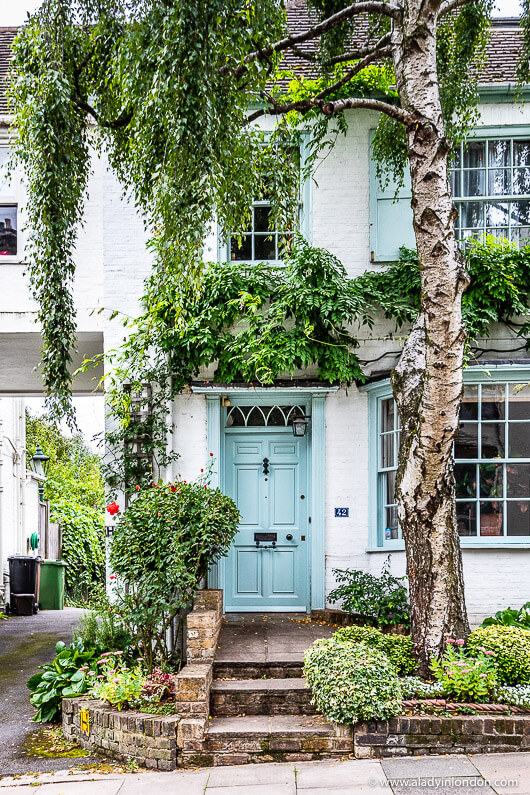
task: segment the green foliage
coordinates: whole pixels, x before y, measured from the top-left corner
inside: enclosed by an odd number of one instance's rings
[[[226,554],[237,530],[239,514],[233,501],[217,489],[208,488],[205,477],[194,483],[179,482],[140,489],[118,521],[113,536],[110,557],[112,567],[119,580],[115,588],[115,610],[150,672],[156,663],[163,664],[175,663],[167,641],[167,631],[184,608],[191,602],[201,580],[210,565]]]
[[[90,691],[89,696],[105,702],[118,710],[127,708],[140,697],[146,679],[145,672],[139,664],[132,669],[123,664],[115,654],[111,654],[102,659],[100,657],[99,673]]]
[[[331,603],[342,601],[342,608],[349,614],[376,626],[387,626],[397,624],[410,625],[410,607],[408,601],[407,591],[403,584],[405,577],[395,577],[389,573],[390,561],[388,557],[379,577],[360,570],[333,570],[335,580],[340,584],[327,596]]]
[[[417,662],[412,655],[412,640],[410,636],[397,635],[382,632],[374,627],[362,626],[349,626],[338,630],[334,635],[337,640],[350,642],[361,643],[384,652],[400,676],[408,675],[414,673],[417,668]]]
[[[483,651],[479,648],[475,653],[463,649],[458,641],[449,638],[442,659],[432,659],[430,667],[436,681],[440,683],[445,695],[463,702],[482,702],[490,700],[495,692],[497,681],[497,671],[493,654],[489,651]]]
[[[427,682],[416,676],[405,676],[400,679],[400,683],[403,699],[426,699],[441,698],[445,695],[439,682]]]
[[[100,606],[100,610],[87,613],[80,621],[79,627],[74,632],[74,639],[79,639],[83,644],[85,648],[94,648],[101,652],[118,651],[123,652],[125,658],[132,662],[132,639],[117,617],[111,604],[105,607]]]
[[[494,660],[497,670],[498,679],[500,683],[510,685],[530,685],[530,631],[515,626],[495,626],[483,627],[473,630],[468,639],[467,646],[469,653],[475,655],[482,650],[494,652]]]
[[[401,691],[398,677],[395,669],[384,653],[363,643],[353,643],[334,637],[317,640],[307,651],[304,658],[304,674],[311,689],[314,701],[319,711],[334,721],[345,723],[353,723],[359,720],[390,717],[398,713],[401,705]]]
[[[504,610],[496,612],[495,617],[487,617],[482,623],[482,627],[499,625],[508,626],[513,626],[523,628],[530,630],[530,602],[526,602],[519,610],[508,608]]]
[[[29,701],[37,710],[33,720],[37,722],[47,722],[59,719],[61,714],[61,702],[63,697],[76,696],[87,692],[90,681],[88,671],[96,672],[96,660],[97,652],[94,648],[86,649],[80,639],[75,639],[68,649],[63,642],[56,643],[56,651],[57,655],[51,663],[39,666],[40,672],[30,678],[27,685],[32,694]]]
[[[228,383],[241,382],[271,384],[285,372],[315,368],[318,379],[346,384],[364,378],[355,351],[357,342],[348,329],[355,320],[371,323],[369,308],[338,260],[327,251],[312,248],[299,237],[296,248],[286,259],[283,268],[260,263],[251,267],[235,263],[208,264],[201,275],[200,285],[192,295],[183,294],[180,283],[168,281],[163,293],[147,294],[146,311],[123,348],[114,373],[114,388],[107,382],[107,392],[113,412],[119,421],[117,430],[109,434],[108,441],[115,455],[107,476],[113,486],[145,484],[153,478],[149,470],[138,472],[136,457],[128,458],[127,440],[140,433],[148,438],[144,449],[163,454],[167,445],[166,402],[198,375],[200,368],[216,362],[215,380]],[[156,382],[157,390],[148,427],[140,427],[133,417],[137,407],[122,387],[122,382],[133,383],[133,391],[141,393],[142,384]],[[181,317],[184,302],[187,306],[186,316]]]
[[[50,520],[60,524],[62,533],[63,558],[68,564],[65,571],[66,585],[70,597],[85,602],[93,589],[103,582],[105,561],[104,526],[104,487],[99,456],[89,450],[80,434],[67,438],[62,434],[54,421],[44,416],[33,416],[26,412],[26,427],[28,459],[32,456],[38,443],[50,458],[48,473],[44,488],[44,497],[50,501]]]

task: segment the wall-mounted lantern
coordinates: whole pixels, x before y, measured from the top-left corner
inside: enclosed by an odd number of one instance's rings
[[[36,451],[29,461],[31,470],[41,479],[38,485],[40,503],[44,501],[44,482],[46,479],[50,461],[50,457],[43,453],[40,445],[37,445]]]
[[[307,430],[308,422],[308,416],[305,415],[296,417],[292,421],[293,436],[297,437],[301,437],[305,436]]]

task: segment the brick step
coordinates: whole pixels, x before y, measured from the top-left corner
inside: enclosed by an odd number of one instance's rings
[[[316,715],[316,709],[311,703],[311,692],[304,679],[300,678],[278,679],[214,680],[210,696],[210,714],[217,717],[256,715]]]
[[[276,716],[270,717],[261,715],[242,717],[219,717],[211,719],[206,737],[196,745],[191,741],[185,744],[179,760],[182,766],[228,765],[278,761],[298,761],[345,756],[354,752],[351,728],[336,725],[319,716]]]
[[[237,661],[222,661],[216,660],[214,663],[214,670],[213,674],[215,679],[275,679],[300,678],[303,676],[302,665],[302,661],[277,661],[269,662]]]

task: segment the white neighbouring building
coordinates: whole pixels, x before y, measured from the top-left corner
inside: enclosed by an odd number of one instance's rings
[[[236,499],[243,517],[241,529],[228,558],[211,573],[210,584],[224,589],[226,611],[303,611],[322,608],[334,583],[333,568],[356,568],[378,573],[388,553],[394,573],[405,573],[405,556],[392,497],[399,430],[388,377],[400,346],[389,323],[381,322],[371,332],[361,331],[360,359],[373,361],[367,386],[343,388],[316,382],[310,372],[268,388],[215,384],[214,371],[206,373],[173,402],[173,445],[181,456],[167,477],[195,478],[214,454],[217,484]],[[478,343],[486,352],[465,371],[466,393],[457,448],[458,519],[463,551],[467,605],[473,625],[486,614],[530,600],[530,362],[518,342],[500,327]],[[495,24],[481,88],[480,120],[465,151],[457,158],[453,179],[461,235],[491,232],[519,242],[530,237],[530,108],[514,101],[514,71],[522,34],[514,20]],[[413,245],[409,194],[405,188],[393,203],[393,188],[379,189],[370,157],[370,137],[379,117],[365,111],[350,113],[348,134],[318,166],[318,185],[309,182],[303,189],[302,232],[313,245],[328,249],[341,260],[351,278],[396,258],[400,245]],[[141,219],[121,197],[121,188],[104,159],[94,159],[85,224],[78,239],[75,296],[78,315],[80,357],[115,348],[124,334],[121,325],[106,319],[114,309],[134,317],[150,265]],[[0,260],[0,395],[7,397],[41,393],[38,375],[30,370],[39,358],[39,335],[24,276],[23,185],[16,175],[10,184],[0,184],[0,233],[11,247]],[[266,206],[256,205],[253,224],[241,250],[232,249],[213,231],[206,247],[205,259],[276,260],[276,250],[267,243]],[[294,437],[290,422],[298,415],[309,416],[306,436]],[[6,52],[15,31],[0,30],[0,64],[7,66]],[[75,392],[82,395],[95,387],[90,373],[76,379]],[[4,136],[0,141],[0,155],[6,159],[8,118],[4,116]],[[288,10],[293,24],[304,4],[289,1]]]

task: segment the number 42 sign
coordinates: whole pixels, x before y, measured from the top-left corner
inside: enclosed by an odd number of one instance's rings
[[[335,507],[334,512],[334,516],[337,517],[349,517],[349,508],[345,507]]]

